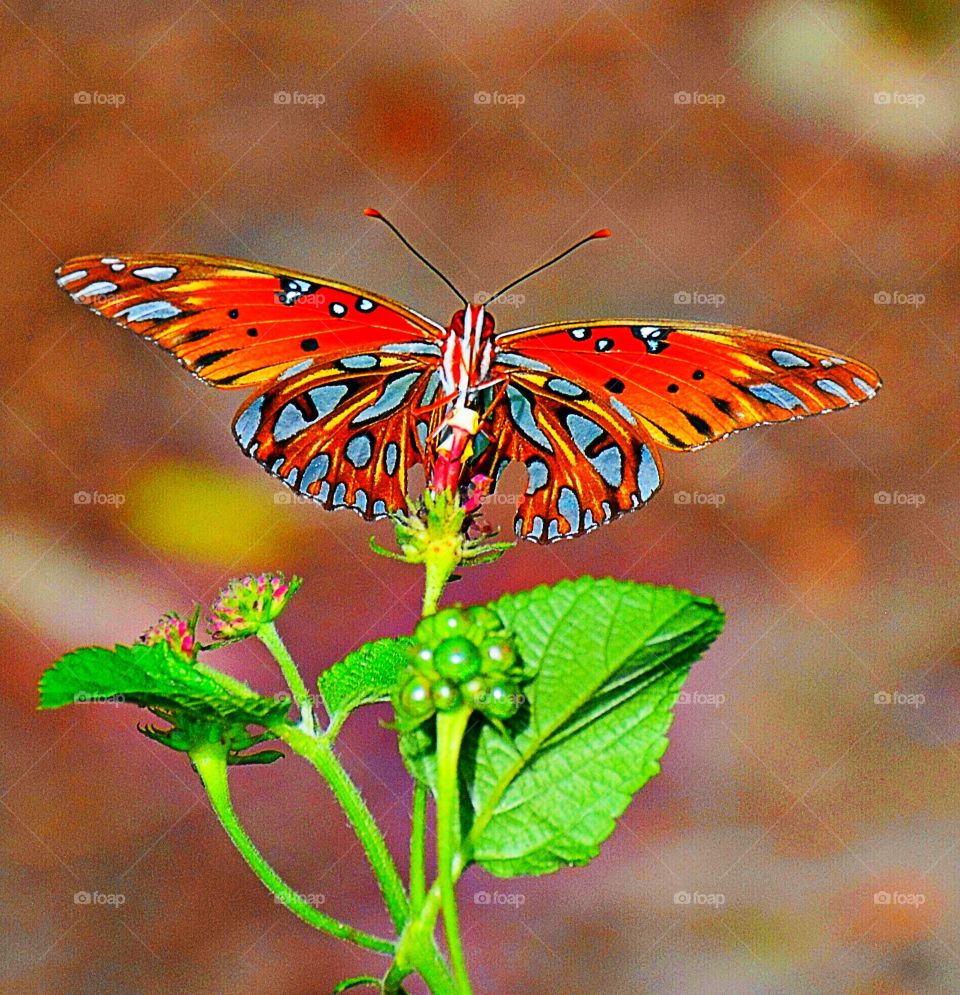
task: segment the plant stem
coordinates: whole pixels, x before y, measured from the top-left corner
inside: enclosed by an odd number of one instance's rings
[[[434,943],[432,923],[424,928],[422,917],[410,922],[397,943],[395,958],[383,982],[384,995],[395,995],[400,992],[403,979],[415,971],[419,973],[433,995],[457,995],[458,989]]]
[[[460,542],[459,535],[431,537],[424,560],[425,572],[425,581],[422,611],[424,617],[435,614],[445,586],[460,563]]]
[[[412,915],[416,916],[425,898],[425,861],[427,790],[418,780],[414,784],[410,850],[410,898]]]
[[[274,624],[270,622],[261,626],[256,635],[270,652],[278,664],[299,709],[301,726],[308,735],[313,735],[316,729],[316,723],[312,699],[310,694],[291,655],[282,640]]]
[[[302,920],[312,926],[365,948],[389,955],[394,954],[395,946],[391,941],[377,937],[343,923],[317,910],[292,890],[266,861],[240,824],[231,801],[227,773],[227,747],[217,742],[191,750],[191,758],[205,788],[213,808],[227,834],[254,873],[279,901]]]
[[[271,730],[298,754],[312,764],[328,784],[348,818],[363,848],[376,877],[395,928],[400,932],[408,920],[410,908],[402,881],[382,835],[360,792],[339,761],[328,742],[321,738],[307,733],[299,727],[285,724]]]
[[[437,716],[437,804],[438,876],[445,929],[452,968],[461,993],[469,995],[472,991],[466,966],[459,931],[453,864],[456,848],[454,818],[459,815],[459,761],[461,744],[472,709],[464,706],[453,712],[439,712]]]

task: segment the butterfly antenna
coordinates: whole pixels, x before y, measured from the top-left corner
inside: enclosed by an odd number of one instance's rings
[[[583,245],[595,239],[610,237],[611,233],[609,229],[600,229],[581,239],[548,261],[532,269],[520,277],[512,281],[487,300],[490,304],[503,294],[527,279],[551,266],[567,256]]]
[[[464,305],[468,306],[468,301],[464,296],[444,274],[410,243],[394,224],[377,210],[373,208],[366,208],[363,213],[367,216],[380,220],[393,232],[404,245],[409,250],[448,286]]]

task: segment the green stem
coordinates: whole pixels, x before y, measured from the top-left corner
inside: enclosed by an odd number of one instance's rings
[[[461,993],[471,995],[471,988],[460,937],[453,868],[456,846],[454,821],[459,812],[459,761],[461,744],[472,709],[464,706],[453,712],[440,712],[437,716],[437,807],[438,875],[445,929],[452,968]]]
[[[422,919],[414,919],[408,925],[397,944],[395,958],[383,982],[384,995],[395,995],[402,990],[402,981],[414,971],[418,972],[426,983],[432,995],[458,995],[458,990],[435,944],[432,925],[426,928],[422,927]]]
[[[312,926],[365,948],[389,955],[394,953],[394,944],[388,940],[377,937],[343,923],[317,910],[292,890],[266,861],[239,822],[231,801],[227,773],[227,747],[218,743],[195,748],[191,753],[191,758],[205,788],[213,808],[228,836],[254,873],[279,901],[302,920]]]
[[[328,784],[348,818],[364,850],[376,877],[395,928],[400,932],[408,920],[410,908],[402,881],[382,835],[360,792],[339,761],[329,744],[323,739],[308,734],[300,727],[284,724],[270,730],[286,742],[296,753],[312,764]]]
[[[261,626],[257,632],[257,636],[270,652],[278,664],[299,709],[301,726],[308,735],[313,735],[316,729],[316,721],[311,696],[292,657],[282,640],[273,622]]]
[[[424,617],[435,614],[445,586],[460,563],[460,543],[459,536],[441,536],[430,539],[424,560],[425,572],[425,581],[422,611]]]
[[[414,784],[411,826],[410,861],[410,897],[412,914],[416,916],[425,898],[425,851],[427,796],[427,790],[418,780]]]

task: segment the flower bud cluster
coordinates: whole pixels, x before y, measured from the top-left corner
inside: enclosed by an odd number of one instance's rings
[[[453,711],[464,705],[477,710],[494,720],[510,719],[517,712],[524,699],[520,692],[520,684],[527,677],[499,617],[487,607],[476,606],[468,608],[448,608],[424,619],[417,625],[406,671],[394,700],[399,715],[414,723],[423,722],[436,712]]]
[[[301,579],[293,576],[288,582],[282,573],[265,573],[232,580],[221,592],[212,607],[207,630],[215,642],[223,642],[241,639],[255,634],[262,626],[272,622],[280,615],[289,600],[300,587]]]

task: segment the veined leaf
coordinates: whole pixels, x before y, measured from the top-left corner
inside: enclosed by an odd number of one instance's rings
[[[268,725],[282,719],[290,707],[287,698],[268,698],[255,693],[238,681],[225,677],[222,683],[207,670],[174,656],[161,643],[151,646],[137,644],[132,646],[117,645],[113,650],[102,647],[85,647],[64,655],[44,673],[40,681],[40,708],[49,709],[75,703],[108,701],[133,704],[167,713],[187,712],[198,717],[208,717],[213,722],[238,725],[253,724]]]
[[[407,662],[406,652],[413,642],[411,637],[381,639],[364,645],[319,675],[318,686],[333,727],[337,730],[350,712],[362,705],[389,700],[391,692]]]
[[[529,703],[506,726],[507,736],[475,715],[464,742],[460,769],[462,784],[461,822],[472,859],[497,876],[544,874],[568,865],[583,864],[594,858],[633,796],[658,771],[676,698],[692,664],[720,632],[723,614],[712,601],[677,590],[605,579],[582,578],[505,597],[490,605],[511,632],[524,662],[537,666],[537,676],[522,689]],[[422,729],[402,736],[401,747],[413,775],[436,786],[433,730]]]

